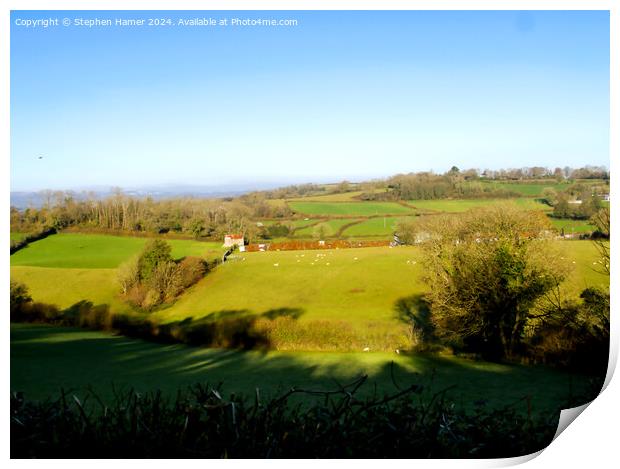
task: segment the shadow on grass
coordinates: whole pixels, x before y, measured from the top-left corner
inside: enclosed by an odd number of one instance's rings
[[[431,319],[430,309],[422,294],[417,294],[410,296],[401,298],[396,301],[394,305],[395,314],[397,319],[408,326],[411,336],[412,343],[416,346],[432,345],[434,341],[434,328]]]
[[[430,398],[431,394],[449,388],[447,396],[455,405],[472,411],[482,405],[496,408],[513,404],[518,411],[554,415],[570,400],[572,405],[578,405],[576,398],[588,389],[588,378],[538,367],[500,365],[424,354],[401,355],[382,353],[296,353],[210,349],[173,345],[164,345],[98,332],[48,326],[19,324],[11,327],[11,390],[24,392],[29,399],[44,399],[51,395],[57,395],[61,388],[80,394],[90,385],[105,399],[113,396],[115,388],[133,388],[141,393],[160,389],[171,397],[180,388],[198,383],[216,385],[223,382],[223,392],[252,395],[259,389],[261,395],[274,396],[292,387],[321,390],[333,389],[364,374],[369,375],[369,382],[360,392],[360,396],[384,395],[417,383],[428,391],[415,398]],[[582,397],[582,402],[595,396]]]

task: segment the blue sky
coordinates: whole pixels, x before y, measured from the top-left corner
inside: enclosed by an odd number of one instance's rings
[[[74,189],[96,186],[134,187],[161,184],[207,185],[357,180],[419,170],[447,171],[453,164],[462,168],[609,165],[609,13],[604,11],[492,12],[11,12],[11,190]],[[28,28],[16,26],[16,19],[59,18],[195,18],[296,18],[297,27],[68,27]]]

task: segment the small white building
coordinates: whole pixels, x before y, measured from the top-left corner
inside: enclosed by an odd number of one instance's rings
[[[244,238],[245,237],[241,234],[226,234],[224,240],[224,247],[231,247],[236,246],[241,247],[245,245]]]

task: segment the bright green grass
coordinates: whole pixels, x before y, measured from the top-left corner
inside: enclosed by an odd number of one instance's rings
[[[299,308],[304,312],[298,320],[323,319],[345,320],[362,327],[370,322],[398,323],[395,317],[395,302],[401,298],[422,293],[425,288],[421,280],[420,250],[416,247],[404,247],[394,248],[380,247],[316,251],[290,251],[246,253],[236,261],[221,266],[196,285],[174,305],[154,314],[162,321],[178,320],[188,317],[200,317],[224,310],[260,313],[279,308]],[[594,245],[588,241],[557,241],[569,264],[574,268],[567,281],[567,288],[576,294],[588,286],[608,286],[609,278],[596,272],[594,263],[598,258]]]
[[[377,217],[362,221],[361,223],[354,225],[344,230],[343,236],[353,237],[376,236],[389,236],[393,234],[398,223],[413,218],[409,217]]]
[[[110,236],[106,235],[64,233],[51,236],[33,243],[11,256],[11,265],[20,265],[46,267],[79,268],[114,268],[134,255],[139,253],[148,240],[147,238]],[[221,250],[221,243],[208,243],[190,240],[166,240],[172,247],[172,256],[178,259],[185,256],[218,257]]]
[[[551,188],[557,191],[563,191],[570,186],[566,183],[549,182],[545,183],[519,183],[501,182],[485,181],[484,184],[492,185],[495,189],[503,189],[519,193],[526,196],[534,197],[542,195],[545,188]]]
[[[353,191],[349,192],[332,194],[319,195],[313,196],[288,199],[288,202],[342,202],[354,201],[356,196],[357,197],[363,193],[362,191]]]
[[[591,232],[595,230],[595,226],[591,224],[586,220],[578,220],[556,219],[551,218],[551,221],[554,227],[559,231],[564,229],[565,234]]]
[[[301,228],[295,231],[295,237],[312,237],[316,232],[317,234],[322,227],[326,237],[331,237],[336,235],[343,226],[361,221],[358,219],[345,218],[347,219],[333,219],[322,222],[315,225]]]
[[[366,248],[333,250],[264,252],[239,254],[237,260],[220,266],[192,288],[175,305],[153,314],[161,321],[171,321],[192,317],[197,318],[224,310],[260,313],[279,308],[299,308],[304,312],[298,320],[323,319],[347,320],[364,326],[368,321],[396,323],[394,307],[396,300],[421,292],[423,287],[419,279],[421,272],[419,260],[419,249],[414,247],[390,248]]]
[[[535,413],[554,411],[568,395],[570,388],[575,394],[584,388],[585,378],[538,367],[512,366],[470,361],[451,357],[436,357],[387,353],[342,353],[244,352],[225,350],[194,348],[178,345],[161,345],[104,333],[37,325],[13,324],[11,328],[11,391],[24,391],[27,398],[40,400],[59,395],[60,389],[83,396],[88,384],[105,400],[113,398],[113,385],[118,389],[133,389],[139,392],[160,390],[172,398],[178,389],[197,383],[224,384],[224,395],[228,397],[231,392],[253,396],[259,387],[262,398],[268,398],[293,386],[305,389],[335,389],[336,382],[347,383],[363,374],[369,374],[369,383],[360,391],[362,396],[373,391],[375,385],[380,396],[385,392],[394,393],[390,362],[394,361],[393,376],[402,387],[415,383],[431,386],[434,393],[451,386],[457,386],[446,396],[457,404],[471,409],[474,401],[484,399],[492,407],[510,404],[528,395],[532,396],[532,408]],[[515,409],[526,412],[526,402],[521,402]],[[421,398],[430,399],[428,391]]]
[[[81,301],[90,301],[95,305],[108,304],[113,312],[123,312],[131,310],[126,304],[118,298],[119,288],[117,281],[116,269],[93,268],[89,269],[18,266],[11,266],[11,280],[26,284],[32,297],[36,301],[55,305],[63,309],[67,308]]]
[[[564,284],[567,294],[578,296],[580,292],[589,287],[596,287],[604,289],[609,289],[610,285],[610,278],[601,272],[599,263],[600,258],[595,246],[591,241],[579,240],[573,241],[558,241],[558,245],[563,253],[564,258],[572,269],[567,279]]]
[[[289,207],[295,212],[313,215],[334,215],[357,216],[369,216],[385,214],[397,214],[412,213],[413,209],[401,205],[396,203],[386,202],[335,202],[331,203],[313,202],[289,202]]]
[[[290,221],[291,224],[297,228],[299,228],[307,226],[321,221],[321,219],[316,219],[308,218],[307,220],[305,219],[297,219]]]
[[[519,198],[515,199],[442,199],[420,200],[412,200],[407,202],[421,211],[437,211],[453,213],[464,212],[475,208],[491,206],[500,203],[514,203],[519,207],[526,210],[539,210],[548,211],[552,208],[531,198]]]

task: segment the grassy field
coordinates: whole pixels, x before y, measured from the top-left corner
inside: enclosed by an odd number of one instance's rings
[[[115,312],[125,312],[130,311],[130,307],[118,298],[119,288],[117,281],[116,269],[90,268],[59,268],[20,266],[11,266],[11,280],[26,284],[35,301],[42,302],[55,305],[62,309],[68,308],[81,301],[88,301],[96,305],[106,304]]]
[[[28,399],[42,399],[59,394],[60,389],[82,396],[89,385],[104,399],[112,399],[114,389],[133,389],[141,393],[159,389],[169,396],[174,396],[178,388],[198,383],[224,384],[224,395],[228,396],[231,392],[253,396],[259,387],[261,395],[266,398],[294,386],[307,389],[334,389],[336,382],[346,383],[363,374],[369,374],[369,382],[362,390],[362,395],[372,392],[375,385],[379,394],[396,392],[391,375],[402,387],[415,383],[422,384],[437,392],[450,386],[456,386],[448,394],[448,399],[453,399],[456,405],[471,409],[474,401],[482,399],[490,406],[503,406],[517,401],[528,395],[532,396],[533,413],[555,411],[565,398],[585,389],[585,378],[543,368],[500,365],[448,357],[386,353],[330,353],[242,352],[227,350],[193,348],[179,345],[161,345],[104,333],[38,325],[13,324],[11,328],[11,391],[23,391]],[[527,407],[524,401],[515,406],[519,411],[526,412]],[[431,393],[425,393],[420,398],[429,399]]]
[[[390,237],[396,229],[397,224],[401,221],[414,218],[408,217],[374,217],[376,218],[367,219],[344,230],[343,236],[354,237],[377,236]]]
[[[503,182],[485,181],[484,184],[490,185],[496,189],[502,189],[519,193],[525,196],[534,197],[542,195],[545,188],[551,188],[557,191],[562,191],[569,187],[569,183],[559,183],[555,181],[551,181],[543,183],[538,182],[534,183],[520,182]]]
[[[398,299],[421,292],[423,287],[419,280],[421,272],[418,247],[402,247],[393,249],[383,248],[368,248],[314,251],[291,251],[246,253],[237,257],[237,261],[222,265],[196,285],[173,306],[154,314],[161,320],[166,321],[192,317],[197,318],[221,311],[243,311],[259,313],[281,308],[298,308],[304,312],[298,320],[317,319],[332,319],[345,320],[364,325],[368,322],[395,322],[395,303]]]
[[[320,195],[288,199],[288,202],[342,202],[355,201],[356,197],[360,196],[364,192],[360,191],[351,191],[349,192]]]
[[[326,237],[332,237],[338,234],[340,230],[343,226],[362,221],[358,219],[345,218],[347,219],[333,219],[322,222],[312,226],[304,227],[295,230],[295,237],[313,237],[314,234],[318,234],[320,229],[322,228]]]
[[[294,212],[311,215],[342,216],[370,216],[386,214],[399,214],[412,213],[413,209],[404,206],[397,203],[387,202],[312,202],[290,202],[289,206]]]
[[[476,208],[494,205],[501,203],[513,203],[525,210],[539,210],[548,211],[553,210],[549,206],[530,198],[520,198],[516,199],[443,199],[421,200],[411,200],[407,202],[421,211],[433,211],[453,213],[464,212]]]
[[[554,227],[559,231],[564,230],[565,234],[591,232],[595,230],[595,226],[589,223],[588,224],[588,220],[579,220],[557,219],[551,218],[551,221]]]
[[[147,238],[84,234],[71,234],[55,234],[43,240],[33,243],[11,256],[11,266],[27,266],[92,269],[99,268],[107,269],[114,268],[135,254],[139,253],[148,240]],[[172,255],[176,258],[187,256],[197,256],[207,258],[218,257],[222,251],[220,243],[210,243],[188,240],[166,240],[172,247]]]
[[[577,295],[584,289],[590,287],[596,287],[606,289],[610,287],[610,281],[609,276],[602,274],[598,265],[599,258],[599,254],[594,245],[591,241],[558,241],[559,245],[564,257],[573,269],[564,284],[568,294]]]
[[[367,248],[314,251],[274,251],[237,254],[236,260],[220,266],[182,296],[174,305],[153,314],[158,320],[167,321],[203,317],[217,312],[228,311],[258,314],[281,308],[293,308],[301,311],[300,322],[311,319],[347,321],[362,329],[375,326],[390,327],[400,324],[394,306],[399,299],[422,293],[424,289],[419,247]],[[81,300],[87,300],[97,304],[108,304],[120,310],[123,306],[116,297],[117,288],[115,267],[141,248],[144,239],[120,237],[70,234],[48,237],[11,256],[11,278],[27,284],[34,299],[66,308]],[[567,283],[574,292],[589,286],[608,286],[608,278],[596,272],[597,251],[590,241],[557,241],[574,270]],[[186,255],[207,244],[193,241],[171,241],[175,246],[175,256]],[[105,248],[109,258],[99,252]]]

